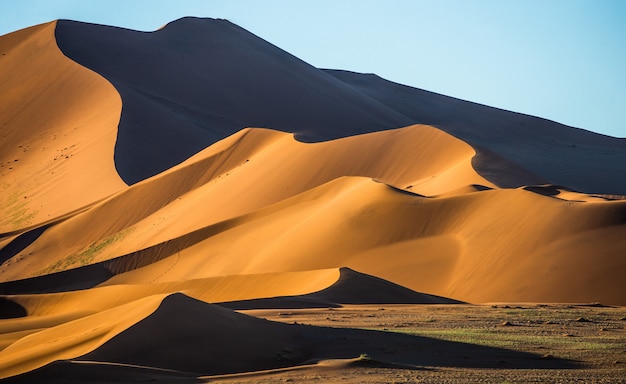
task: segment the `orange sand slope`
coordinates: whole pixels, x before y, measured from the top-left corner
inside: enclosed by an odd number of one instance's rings
[[[525,127],[522,154],[502,155],[506,134],[474,124],[473,141],[428,125],[393,126],[406,119],[406,105],[441,106],[441,99],[401,102],[379,85],[372,86],[347,78],[340,81],[224,21],[190,19],[150,34],[65,21],[37,26],[0,37],[0,83],[6,91],[0,94],[0,175],[0,378],[18,375],[26,382],[78,372],[118,372],[122,377],[210,375],[286,367],[327,358],[358,357],[362,343],[415,345],[419,338],[360,333],[353,335],[354,344],[341,346],[342,332],[271,323],[225,309],[330,307],[347,304],[487,302],[599,302],[626,306],[626,199],[618,195],[592,194],[557,185],[549,176],[578,156],[572,146],[558,153],[539,178],[525,167],[546,160],[543,150],[534,153],[524,146],[547,140],[536,128]],[[211,74],[199,76],[193,67],[168,78],[172,65],[192,59],[209,60],[215,41],[226,45],[214,69],[219,74],[250,45],[264,64],[246,75],[276,102],[256,105],[239,78],[239,66],[216,86],[233,105],[223,105],[202,92],[212,84]],[[141,69],[136,59],[107,54],[138,46],[146,57],[162,52],[163,61],[150,63],[151,76],[127,77]],[[599,159],[608,147],[618,159],[626,153],[606,137],[580,149],[587,160]],[[591,191],[610,191],[611,176],[590,181]],[[64,53],[89,59],[91,70],[67,58]],[[193,38],[182,53],[172,48],[172,42]],[[181,84],[198,83],[189,94],[181,94]],[[416,355],[407,353],[398,362],[415,364]],[[102,48],[105,58],[90,51],[89,41]],[[287,109],[279,103],[290,98],[300,109]],[[587,166],[580,175],[602,168],[598,163]],[[137,119],[141,114],[157,120],[151,125]],[[289,68],[289,84],[281,83],[286,75],[276,68]],[[491,111],[486,107],[480,121],[490,121]],[[498,111],[497,121],[506,121],[508,112]],[[570,128],[559,125],[557,139]],[[278,127],[253,128],[274,121]],[[485,145],[494,131],[494,147]],[[305,136],[315,142],[304,143],[296,139]],[[303,114],[305,104],[317,111]],[[249,107],[249,116],[237,114]],[[463,120],[462,110],[453,119]],[[464,353],[488,353],[482,349]]]
[[[121,108],[121,99],[115,89],[98,75],[66,58],[55,45],[54,34],[56,22],[30,28],[0,37],[0,81],[2,88],[0,95],[0,179],[0,232],[6,233],[50,220],[90,204],[125,187],[115,170],[112,156]]]

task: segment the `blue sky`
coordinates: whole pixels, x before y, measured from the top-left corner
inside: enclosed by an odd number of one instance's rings
[[[167,0],[0,0],[0,35],[33,25],[61,18],[112,25],[146,31],[154,30],[172,20],[185,16],[226,18],[317,67],[343,69],[377,74],[392,81],[492,106],[542,117],[573,126],[617,137],[626,137],[626,0],[365,0],[265,0]]]

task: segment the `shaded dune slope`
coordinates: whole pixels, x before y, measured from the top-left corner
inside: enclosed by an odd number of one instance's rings
[[[56,39],[63,53],[75,61],[97,72],[111,82],[120,93],[124,103],[115,152],[117,170],[126,182],[134,183],[167,169],[213,143],[247,127],[264,127],[296,133],[300,140],[317,141],[410,125],[411,120],[226,20],[182,18],[154,32],[141,32],[119,28],[61,20],[56,28]]]
[[[458,99],[395,83],[371,74],[363,74],[338,70],[324,70],[329,74],[409,118],[415,123],[433,125],[469,143],[481,154],[487,149],[486,155],[496,153],[548,181],[589,193],[597,193],[626,195],[626,179],[623,175],[626,168],[626,139],[615,138],[568,126],[544,119],[503,110]],[[487,177],[489,163],[475,162],[476,169]],[[527,184],[536,183],[529,175]],[[517,186],[508,182],[502,187]]]

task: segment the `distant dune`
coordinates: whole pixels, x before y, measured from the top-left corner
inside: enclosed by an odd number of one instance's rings
[[[336,70],[325,70],[331,75],[409,118],[415,123],[432,125],[469,143],[480,154],[473,164],[482,175],[492,174],[494,169],[488,158],[491,153],[504,157],[535,175],[528,174],[522,184],[536,183],[540,180],[566,186],[583,192],[626,195],[626,177],[622,177],[626,168],[626,138],[619,139],[560,124],[544,119],[503,110],[465,101],[391,82],[376,76]],[[511,180],[504,173],[498,172],[494,176],[500,187],[520,187],[519,180]],[[487,157],[486,162],[481,161],[481,157]]]
[[[75,373],[124,377],[192,377],[290,367],[313,360],[356,357],[360,343],[384,344],[402,337],[354,331],[345,347],[324,345],[340,338],[337,330],[280,324],[237,313],[230,309],[337,307],[350,304],[434,304],[504,302],[600,303],[626,306],[626,141],[389,82],[374,75],[317,69],[225,20],[183,18],[151,33],[63,20],[35,26],[0,37],[0,296],[0,378],[18,375],[15,383]]]

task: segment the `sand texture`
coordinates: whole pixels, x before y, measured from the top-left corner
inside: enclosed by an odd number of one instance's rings
[[[429,306],[456,314],[476,309],[470,304],[495,303],[597,303],[626,306],[626,141],[552,122],[472,103],[386,81],[373,75],[315,68],[226,20],[183,18],[150,33],[60,19],[0,37],[0,380],[8,382],[194,382],[271,380],[270,371],[287,381],[318,374],[331,380],[351,380],[348,374],[373,371],[370,382],[393,372],[405,372],[415,380],[420,370],[444,369],[431,380],[457,380],[458,368],[478,372],[499,368],[500,360],[509,361],[508,370],[575,370],[583,367],[569,352],[547,358],[534,349],[387,331],[402,326],[402,319]],[[388,327],[354,321],[335,328],[333,311],[360,311],[369,318],[381,317],[379,308],[399,311]],[[623,331],[612,320],[601,328],[617,337],[601,339],[611,354]],[[599,362],[589,373],[591,381],[613,375],[615,368]],[[305,315],[307,325],[292,320],[287,310]]]

